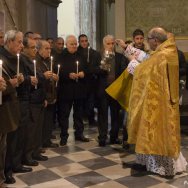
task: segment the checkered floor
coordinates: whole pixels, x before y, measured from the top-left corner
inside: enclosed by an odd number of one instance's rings
[[[97,138],[97,129],[94,127],[86,127],[85,134],[92,140],[88,143],[74,142],[73,129],[71,128],[69,132],[70,134],[67,146],[54,149],[47,149],[45,154],[49,157],[49,161],[41,162],[39,166],[33,168],[33,172],[25,174],[17,174],[14,176],[16,179],[16,183],[7,187],[22,188],[87,188],[124,188],[128,187],[133,188],[165,188],[174,187],[183,188],[188,187],[188,173],[184,173],[180,175],[175,176],[175,178],[170,180],[162,178],[157,175],[153,175],[146,172],[142,172],[134,171],[130,168],[124,166],[123,163],[133,163],[135,159],[135,155],[132,151],[127,152],[118,145],[110,145],[102,148],[98,147]],[[188,135],[182,134],[182,152],[188,161]],[[59,131],[55,131],[55,134],[59,137]],[[59,142],[58,138],[55,142]]]

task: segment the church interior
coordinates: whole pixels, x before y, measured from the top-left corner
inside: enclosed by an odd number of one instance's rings
[[[188,166],[186,172],[177,175],[172,179],[168,179],[150,172],[133,170],[131,166],[135,161],[134,145],[130,145],[129,151],[117,144],[113,145],[109,144],[104,147],[98,147],[98,131],[97,126],[91,126],[86,122],[84,125],[84,133],[90,140],[90,142],[82,142],[74,140],[74,131],[72,114],[71,110],[69,134],[69,137],[66,146],[60,146],[56,148],[46,148],[45,153],[49,160],[39,162],[38,166],[32,168],[32,172],[24,173],[17,173],[13,175],[17,183],[11,184],[7,184],[7,187],[14,188],[112,188],[183,188],[188,187]],[[103,37],[108,34],[112,35],[117,39],[132,40],[132,32],[138,28],[143,30],[145,34],[145,40],[147,37],[147,33],[152,27],[159,26],[163,27],[168,31],[174,33],[177,46],[184,54],[188,64],[188,25],[186,25],[188,18],[187,12],[188,0],[175,1],[151,0],[74,0],[75,12],[75,18],[74,33],[77,37],[82,33],[87,34],[91,46],[96,50],[101,51],[103,44]],[[24,32],[33,31],[41,34],[42,38],[56,38],[59,36],[66,37],[66,33],[61,33],[59,23],[63,28],[67,23],[61,23],[61,13],[58,7],[64,5],[64,0],[0,0],[0,30],[5,32],[11,29],[15,29]],[[180,107],[181,137],[181,152],[188,162],[188,92],[184,85],[180,88],[182,97],[182,102]],[[53,132],[56,138],[51,140],[59,145],[60,139],[60,129],[57,124]],[[183,82],[186,79],[184,74],[182,78]],[[122,128],[120,131],[120,137],[122,137]]]

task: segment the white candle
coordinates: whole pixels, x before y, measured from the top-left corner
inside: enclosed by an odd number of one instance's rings
[[[1,59],[0,61],[0,75],[2,78],[2,63],[3,63]],[[0,91],[0,105],[2,105],[2,91]]]
[[[17,78],[19,76],[20,64],[20,59],[19,61],[20,57],[20,54],[18,52],[17,57]]]
[[[79,61],[76,61],[76,66],[77,64],[76,70],[77,75],[78,73],[78,71]],[[78,82],[78,78],[77,77],[76,82]]]
[[[58,64],[57,76],[59,77],[59,75],[60,65]],[[56,86],[57,88],[58,81],[56,82]]]
[[[33,60],[34,66],[34,76],[36,79],[36,60]],[[37,89],[37,85],[35,85],[35,89]]]
[[[53,72],[53,57],[51,55],[50,59],[51,59],[50,71]]]
[[[78,73],[78,69],[79,61],[76,61],[76,66],[77,64],[76,70],[77,75]]]
[[[89,56],[90,46],[88,46],[88,51],[87,62],[89,62]]]

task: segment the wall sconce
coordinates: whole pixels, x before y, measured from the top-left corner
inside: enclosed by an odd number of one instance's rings
[[[107,0],[105,1],[108,5],[110,9],[111,7],[112,3],[115,3],[115,0]]]

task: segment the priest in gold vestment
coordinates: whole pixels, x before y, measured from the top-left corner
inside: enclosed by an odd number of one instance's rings
[[[152,28],[148,34],[148,42],[152,51],[149,58],[141,63],[138,63],[135,58],[131,60],[128,66],[129,71],[133,76],[132,89],[131,87],[128,109],[128,142],[131,144],[135,144],[136,160],[137,164],[149,171],[166,176],[173,176],[178,172],[182,172],[186,170],[187,163],[180,150],[180,131],[179,108],[179,79],[178,71],[179,73],[177,49],[174,38],[167,39],[167,34],[165,30],[161,28]]]

